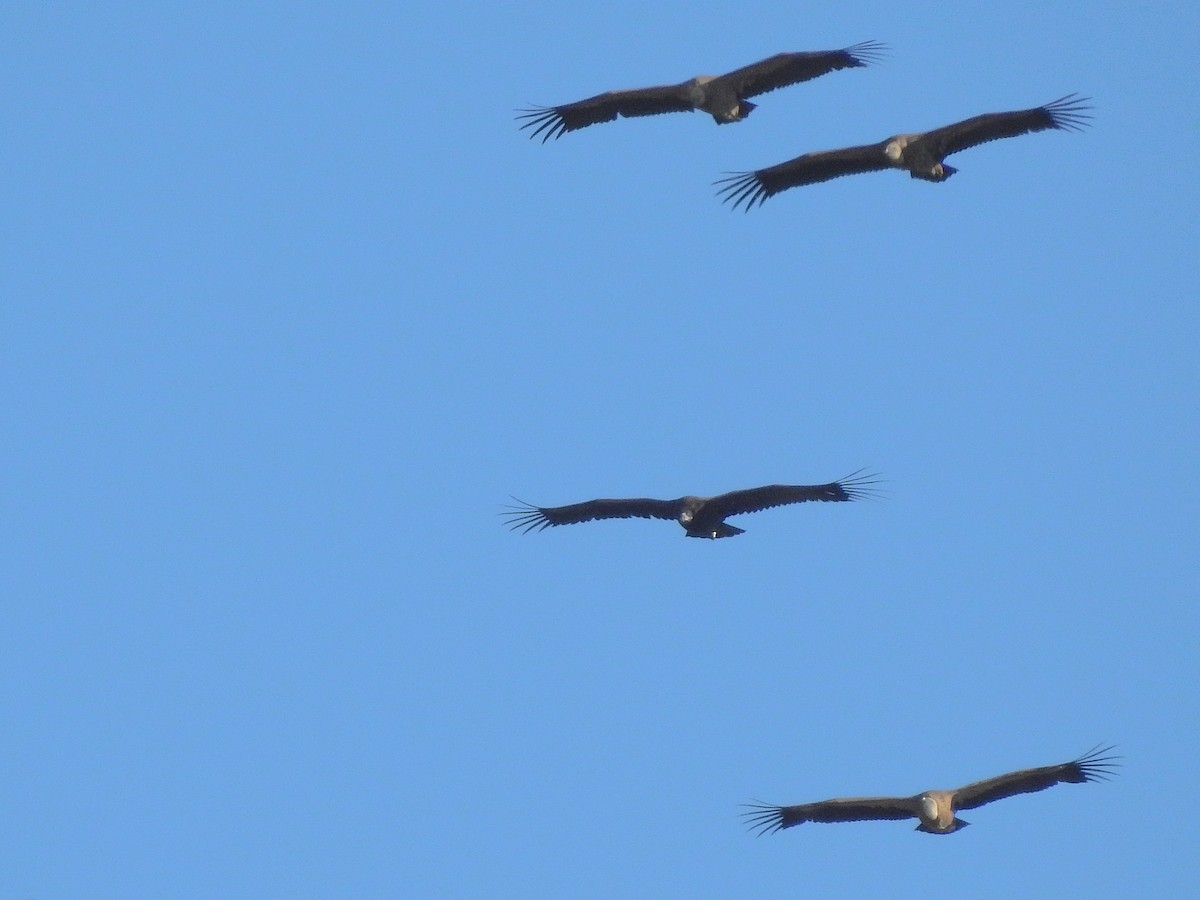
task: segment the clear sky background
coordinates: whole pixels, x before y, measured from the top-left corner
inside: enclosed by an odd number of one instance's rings
[[[322,4],[7,4],[0,13],[0,400],[5,428],[0,448],[0,897],[263,896],[595,897],[921,896],[936,890],[977,897],[1182,895],[1195,888],[1198,721],[1197,501],[1198,100],[1195,3],[1058,3],[740,3]],[[720,204],[711,182],[723,174],[1078,93],[1094,98],[1093,128],[996,142],[951,158],[960,174],[938,186],[887,171],[789,191],[745,215]],[[833,49],[873,38],[891,46],[884,62],[766,95],[748,122],[719,128],[703,113],[617,121],[540,145],[516,129],[514,109],[729,70],[783,50]],[[1118,743],[1125,764],[1114,781],[1023,796],[965,814],[973,828],[937,839],[900,822],[805,826],[758,839],[738,819],[739,803],[915,792],[1073,758],[1099,742]],[[616,521],[514,535],[497,516],[511,495],[548,506],[607,496],[709,494],[774,482],[824,483],[864,466],[888,480],[876,502],[801,505],[734,519],[747,534],[719,542],[688,540],[673,522]]]

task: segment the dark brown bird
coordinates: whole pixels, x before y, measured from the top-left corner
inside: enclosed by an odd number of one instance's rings
[[[607,92],[585,100],[553,107],[536,107],[520,111],[518,119],[527,120],[520,129],[534,128],[529,137],[542,136],[542,142],[591,125],[615,120],[618,116],[631,117],[700,110],[710,113],[718,124],[741,121],[757,106],[745,99],[783,87],[810,80],[840,69],[866,66],[877,61],[887,46],[872,40],[838,50],[782,53],[721,76],[701,75],[679,84]]]
[[[821,485],[772,485],[731,492],[713,497],[687,496],[672,500],[646,499],[598,499],[560,507],[546,508],[524,504],[502,513],[513,530],[528,532],[554,526],[579,523],[598,519],[639,517],[675,520],[684,528],[688,537],[716,539],[742,534],[745,530],[725,523],[725,517],[758,511],[778,506],[809,501],[853,501],[873,493],[869,486],[877,483],[875,474],[860,475],[860,470],[838,481]]]
[[[1113,775],[1117,757],[1105,755],[1115,748],[1098,746],[1082,756],[1063,764],[1020,770],[963,786],[955,790],[931,790],[909,797],[843,798],[792,806],[773,806],[759,803],[748,804],[750,811],[743,814],[752,830],[760,834],[772,833],[806,822],[828,823],[854,821],[917,818],[920,823],[915,830],[932,834],[950,834],[970,824],[956,817],[956,812],[970,809],[1022,793],[1037,792],[1061,783],[1081,783],[1107,780]]]
[[[876,144],[808,153],[787,162],[751,172],[735,173],[714,183],[722,186],[717,193],[736,208],[743,205],[747,211],[775,194],[793,187],[817,183],[843,176],[895,168],[907,170],[912,178],[942,183],[958,170],[943,163],[946,156],[991,141],[1049,129],[1079,131],[1088,124],[1086,99],[1072,94],[1037,108],[1011,112],[985,114],[924,133],[896,135]]]

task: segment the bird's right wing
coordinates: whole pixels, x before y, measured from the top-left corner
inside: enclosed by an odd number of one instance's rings
[[[685,85],[667,85],[638,89],[611,91],[577,102],[551,107],[534,107],[519,111],[518,120],[526,120],[520,129],[533,128],[531,139],[542,135],[542,142],[591,125],[615,120],[618,116],[631,117],[694,111],[694,107],[687,94]]]
[[[735,173],[714,183],[722,186],[717,192],[725,202],[732,202],[734,210],[743,205],[747,211],[775,194],[793,187],[812,184],[848,175],[889,169],[890,163],[883,149],[885,144],[873,144],[840,149],[808,153],[789,161],[770,167],[750,172]]]
[[[675,520],[681,508],[681,500],[662,500],[643,498],[629,499],[598,499],[560,507],[545,508],[523,503],[502,513],[507,518],[506,522],[512,529],[527,532],[554,526],[579,523],[600,519],[642,517]]]
[[[807,822],[826,823],[873,820],[892,820],[912,818],[919,818],[920,800],[915,797],[873,797],[869,798],[842,798],[791,806],[776,806],[760,803],[746,804],[748,811],[742,814],[751,829],[761,835],[774,832]]]

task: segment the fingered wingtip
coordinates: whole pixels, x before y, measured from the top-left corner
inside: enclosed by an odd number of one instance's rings
[[[872,499],[879,499],[889,492],[885,489],[876,486],[887,483],[887,480],[881,477],[881,473],[867,467],[864,467],[837,481],[851,500]]]
[[[891,51],[891,47],[886,43],[874,40],[868,40],[844,48],[844,52],[850,55],[861,66],[877,64],[885,59]]]
[[[761,205],[769,195],[759,180],[756,172],[735,172],[713,182],[713,186],[724,185],[718,188],[717,195],[725,203],[730,203],[733,211],[741,207],[745,213],[757,205]]]
[[[1090,104],[1091,98],[1081,96],[1077,93],[1072,93],[1059,98],[1046,104],[1042,107],[1049,115],[1055,128],[1078,132],[1090,126],[1093,116],[1090,111],[1095,108]]]
[[[774,833],[783,829],[783,808],[778,806],[757,801],[740,805],[748,811],[739,814],[746,823],[748,829],[758,836]]]
[[[518,531],[525,533],[542,530],[552,524],[540,508],[519,499],[510,494],[510,498],[517,502],[520,506],[508,506],[497,513],[505,519],[504,524],[508,526],[511,531]]]
[[[556,140],[568,130],[565,121],[555,107],[531,106],[517,110],[517,114],[514,118],[518,120],[528,120],[519,126],[519,130],[533,129],[528,136],[532,140],[537,139],[541,134],[541,142],[545,143],[552,138]]]
[[[1123,756],[1110,753],[1117,748],[1117,744],[1098,744],[1073,762],[1078,766],[1086,781],[1106,781],[1111,779],[1122,765],[1118,760],[1123,760]]]

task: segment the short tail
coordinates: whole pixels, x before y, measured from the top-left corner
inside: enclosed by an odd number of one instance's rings
[[[970,823],[955,816],[950,827],[944,830],[936,830],[923,824],[916,826],[915,830],[926,833],[938,835],[944,835],[953,833],[969,825]]]
[[[714,539],[730,537],[743,534],[745,530],[729,524],[722,522],[710,532],[688,532],[687,537]]]
[[[743,99],[739,101],[738,106],[727,115],[722,116],[715,113],[712,114],[714,121],[718,124],[727,124],[741,121],[748,117],[751,111],[755,109],[758,105]]]

